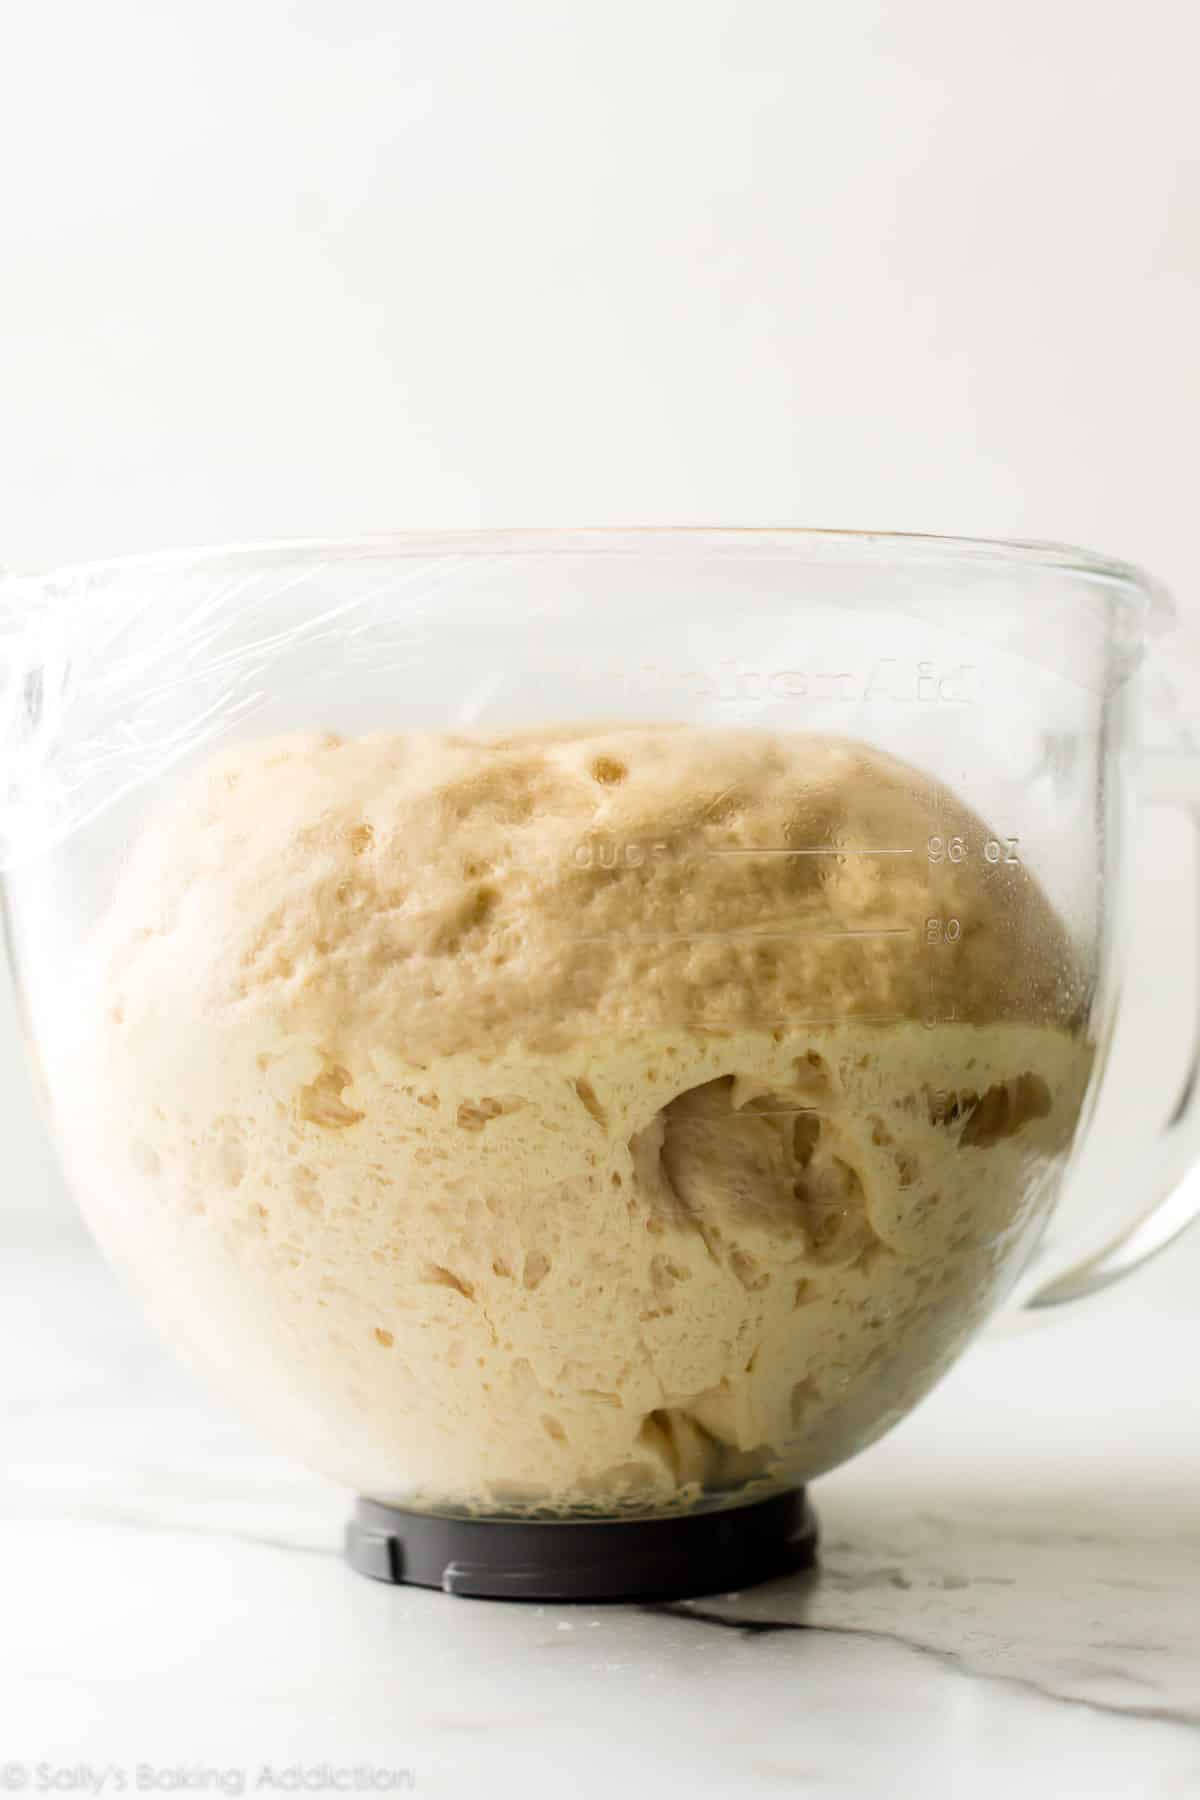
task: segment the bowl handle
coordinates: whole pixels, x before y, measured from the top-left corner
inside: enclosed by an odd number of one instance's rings
[[[1036,1289],[1024,1302],[1025,1308],[1037,1310],[1055,1307],[1100,1291],[1146,1263],[1200,1217],[1200,1175],[1191,1172],[1200,1155],[1200,1020],[1197,1016],[1186,1076],[1150,1154],[1151,1167],[1147,1184],[1154,1197],[1152,1203],[1106,1245],[1063,1274]],[[1142,752],[1138,774],[1141,799],[1151,804],[1175,805],[1189,817],[1200,856],[1200,753],[1179,750]]]

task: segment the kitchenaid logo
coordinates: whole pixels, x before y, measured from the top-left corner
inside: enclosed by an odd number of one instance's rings
[[[652,663],[639,664],[632,673],[633,684],[669,688],[686,697],[731,704],[815,704],[832,705],[896,703],[924,706],[967,706],[977,702],[977,665],[884,657],[850,667],[815,662],[771,669],[736,661],[725,661],[708,668],[677,669]],[[629,671],[620,671],[620,678],[629,683]]]

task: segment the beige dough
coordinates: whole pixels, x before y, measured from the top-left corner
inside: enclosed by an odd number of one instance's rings
[[[172,1338],[309,1464],[375,1497],[455,1510],[582,1512],[674,1507],[810,1477],[849,1455],[912,1407],[994,1302],[1055,1193],[1088,1078],[1087,981],[1062,927],[1024,867],[984,856],[989,833],[953,796],[903,765],[851,743],[735,730],[617,725],[503,738],[298,736],[230,748],[183,789],[132,850],[99,935],[74,1091],[92,1096],[62,1121],[90,1221]],[[962,861],[929,862],[929,840],[962,839]]]

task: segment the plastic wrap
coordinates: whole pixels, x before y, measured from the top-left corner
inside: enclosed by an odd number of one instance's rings
[[[1011,657],[1034,675],[1096,691],[1124,679],[1140,658],[1145,634],[1170,613],[1161,595],[1126,568],[1066,550],[831,533],[532,533],[371,538],[341,544],[293,543],[150,556],[0,582],[0,870],[51,848],[117,801],[217,739],[240,732],[269,706],[286,729],[315,683],[325,688],[324,710],[334,728],[371,728],[403,717],[410,730],[554,716],[554,694],[574,687],[581,657],[604,679],[606,715],[762,722],[761,670],[784,685],[773,698],[790,706],[803,691],[816,729],[845,728],[837,714],[875,695],[965,699],[972,659]],[[728,633],[710,635],[689,609],[690,594],[723,561],[737,562],[746,592],[747,666],[730,660]],[[809,676],[809,649],[792,600],[797,549],[820,574],[830,611],[820,631],[839,659]],[[337,719],[327,696],[388,680],[393,704],[370,716]],[[909,655],[914,619],[947,654],[930,677]],[[611,580],[613,558],[647,571],[644,601],[636,579]],[[528,639],[515,659],[509,628],[516,603]],[[1081,572],[1097,579],[1089,595],[1076,578]]]

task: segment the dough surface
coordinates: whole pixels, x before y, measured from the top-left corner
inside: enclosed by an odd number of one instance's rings
[[[675,1507],[809,1477],[843,1459],[909,1410],[984,1317],[1053,1197],[1088,1083],[1087,980],[1063,927],[1028,873],[951,794],[904,765],[852,742],[678,726],[600,726],[493,738],[300,735],[230,747],[183,788],[132,849],[100,931],[79,1076],[92,1098],[62,1124],[91,1223],[171,1338],[306,1462],[376,1498],[451,1510],[577,1513]]]

